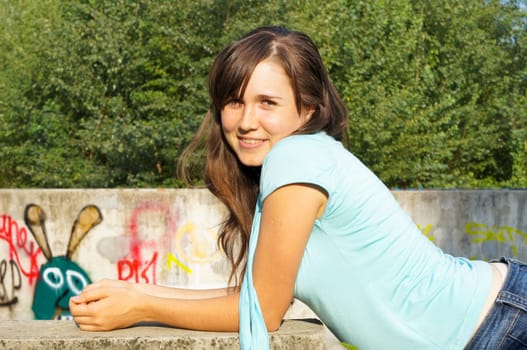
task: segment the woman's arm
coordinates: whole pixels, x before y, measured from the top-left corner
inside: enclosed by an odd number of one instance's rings
[[[70,298],[70,310],[81,330],[107,330],[127,327],[140,322],[157,322],[181,328],[214,331],[239,331],[239,291],[223,289],[208,291],[192,291],[159,286],[135,285],[117,281],[105,281],[88,286],[80,295]],[[266,324],[269,330],[277,330],[293,298],[293,293],[296,276],[314,222],[322,213],[327,200],[324,192],[317,188],[307,185],[289,185],[276,190],[264,200],[260,232],[253,267],[253,279]]]
[[[139,283],[134,283],[126,281],[106,279],[105,279],[89,285],[85,289],[85,291],[95,288],[106,288],[115,287],[128,288],[140,293],[166,298],[189,299],[203,299],[223,296],[236,291],[235,287],[228,287],[213,289],[196,289],[178,288],[153,284]]]
[[[178,288],[149,284],[136,284],[132,287],[142,293],[154,296],[169,298],[185,299],[190,300],[206,299],[225,296],[234,293],[237,289],[234,287],[230,287],[211,289],[194,289]]]
[[[315,220],[322,216],[327,200],[327,194],[316,186],[299,184],[285,186],[278,189],[271,194],[264,200],[259,238],[254,259],[253,274],[254,284],[267,328],[271,331],[278,329],[284,315],[293,299],[294,287],[297,274],[306,245],[312,231]]]
[[[83,291],[80,295],[70,298],[70,310],[80,329],[88,331],[103,331],[129,327],[140,322],[149,322],[160,323],[180,328],[215,331],[237,331],[239,327],[238,307],[239,293],[235,293],[208,299],[185,299],[167,298],[141,293],[129,288],[102,286]]]

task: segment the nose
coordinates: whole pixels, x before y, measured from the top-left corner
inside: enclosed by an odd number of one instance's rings
[[[254,130],[258,128],[258,120],[254,106],[249,105],[245,104],[243,108],[243,109],[240,122],[239,127],[242,131],[247,131]]]

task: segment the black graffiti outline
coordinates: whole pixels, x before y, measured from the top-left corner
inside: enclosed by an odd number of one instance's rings
[[[12,259],[9,260],[9,264],[11,273],[11,292],[9,294],[5,284],[5,280],[8,272],[8,262],[5,258],[0,261],[0,307],[9,307],[17,303],[18,303],[18,298],[15,293],[16,291],[21,289],[22,283],[22,278],[20,270],[16,262]],[[15,284],[15,271],[18,278]],[[11,295],[13,297],[9,300],[6,299]]]

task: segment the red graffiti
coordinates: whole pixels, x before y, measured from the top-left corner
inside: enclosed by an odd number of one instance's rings
[[[34,240],[28,240],[28,233],[26,227],[22,226],[19,226],[18,222],[8,215],[0,215],[0,239],[8,243],[9,255],[8,259],[15,262],[23,276],[27,277],[30,287],[38,277],[39,273],[38,256],[42,252],[40,248],[36,246]],[[21,261],[21,255],[29,257],[29,265],[26,270]]]
[[[132,213],[129,226],[130,248],[130,253],[128,257],[118,261],[117,266],[119,280],[128,280],[133,279],[137,282],[142,282],[156,284],[156,269],[158,253],[156,250],[159,245],[166,245],[162,240],[142,240],[140,237],[140,219],[142,215],[156,213],[161,215],[167,223],[167,232],[172,232],[175,228],[175,221],[170,213],[170,207],[168,203],[148,202],[136,207]],[[150,259],[143,259],[144,250],[154,250]]]
[[[151,259],[146,261],[142,263],[136,260],[132,260],[124,259],[119,260],[117,264],[118,270],[118,278],[121,280],[127,280],[134,279],[138,283],[140,282],[156,284],[156,266],[158,253],[154,252]]]

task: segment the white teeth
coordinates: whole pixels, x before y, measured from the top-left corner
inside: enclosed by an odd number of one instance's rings
[[[248,144],[257,144],[261,142],[261,140],[247,139],[243,139],[243,143],[244,142]]]

